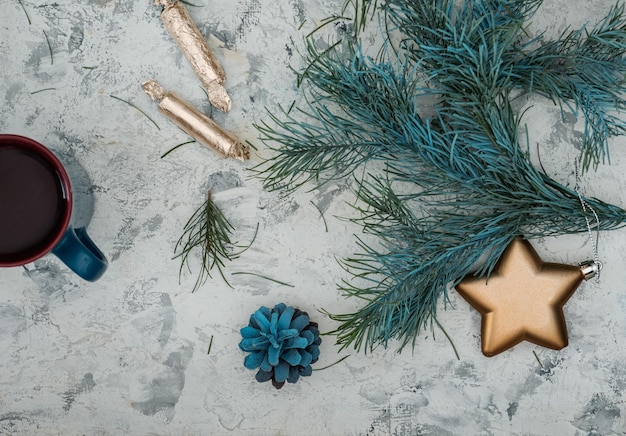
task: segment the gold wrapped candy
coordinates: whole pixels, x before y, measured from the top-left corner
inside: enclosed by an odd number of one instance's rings
[[[158,102],[160,111],[169,118],[179,127],[195,139],[225,157],[231,157],[243,161],[249,159],[250,153],[248,148],[237,140],[233,135],[220,127],[211,119],[180,98],[172,92],[166,92],[155,80],[151,79],[142,84],[142,88],[152,99]]]
[[[211,51],[202,35],[181,1],[163,0],[154,0],[155,4],[165,7],[160,15],[166,29],[174,39],[191,65],[196,74],[206,88],[211,104],[224,112],[228,112],[231,108],[231,101],[223,85],[226,79],[225,72]]]

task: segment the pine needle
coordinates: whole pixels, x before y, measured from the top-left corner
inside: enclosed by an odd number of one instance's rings
[[[237,271],[239,272],[234,272],[230,274],[235,275],[246,275],[255,276],[275,283],[294,288],[295,286],[293,285],[276,279],[263,275],[257,273],[249,272]]]
[[[158,130],[161,130],[158,124],[145,112],[137,106],[131,102],[123,99],[114,95],[109,96],[113,98],[127,104],[135,109],[145,116]]]
[[[200,5],[194,4],[186,0],[176,0],[188,6],[195,7],[204,7],[204,5]]]
[[[45,88],[43,89],[39,89],[41,90],[34,91],[30,93],[32,95],[47,91],[56,90],[56,88]]]
[[[325,229],[325,232],[328,233],[328,228],[327,223],[325,217],[323,213],[317,205],[312,201],[309,202],[316,208],[316,209],[319,213],[321,218],[323,221]]]
[[[25,14],[28,21],[28,24],[31,25],[32,23],[28,13],[21,0],[18,0],[18,2],[22,8]]]
[[[202,90],[205,95],[207,99],[209,99],[209,95],[207,90],[204,87],[200,86],[201,91]],[[213,107],[214,106],[211,106],[211,111]]]
[[[457,360],[461,360],[457,350],[455,345],[451,338],[447,332],[439,322],[436,317],[433,317],[433,319],[437,325],[441,330],[444,334],[448,340],[453,349],[454,352],[457,359]]]
[[[258,151],[258,150],[257,146],[253,144],[253,143],[248,140],[245,140],[246,145],[249,146],[252,150],[257,151]]]
[[[209,355],[211,351],[213,343],[213,338],[214,340],[213,334],[210,339],[209,346],[208,345],[207,355]]]
[[[320,31],[322,29],[328,25],[335,22],[339,20],[351,20],[351,18],[346,16],[333,16],[325,19],[321,21],[322,22],[305,36],[309,37]]]
[[[345,355],[347,356],[344,356],[335,362],[331,364],[321,368],[313,368],[313,371],[320,371],[328,369],[342,362],[351,356],[349,355]]]
[[[171,148],[159,157],[162,159],[164,158],[172,152],[181,147],[188,144],[197,142],[194,140],[190,140],[177,145]]]
[[[346,0],[341,10],[341,14],[345,14],[348,9],[354,9],[354,17],[353,19],[355,36],[358,36],[360,32],[364,30],[369,20],[374,17],[378,4],[378,0]],[[370,17],[368,19],[368,13],[370,13]]]
[[[51,64],[52,66],[54,61],[52,48],[47,34],[44,29],[43,33],[45,37],[46,42],[49,49],[50,58],[51,62]]]

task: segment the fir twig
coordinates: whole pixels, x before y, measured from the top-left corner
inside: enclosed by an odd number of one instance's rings
[[[182,271],[185,266],[191,271],[189,260],[190,253],[198,248],[201,252],[200,270],[191,292],[198,290],[211,276],[211,270],[216,267],[218,272],[228,286],[232,287],[226,278],[224,273],[225,263],[236,258],[251,245],[244,247],[238,253],[234,249],[239,247],[230,240],[234,228],[221,211],[214,203],[209,192],[205,203],[195,211],[186,224],[184,230],[175,247],[176,258],[182,259],[179,274],[182,275]]]
[[[404,53],[423,66],[431,76],[453,91],[491,92],[504,86],[518,87],[528,92],[541,94],[551,99],[565,111],[570,111],[575,115],[581,112],[586,121],[582,144],[583,170],[609,160],[608,137],[626,134],[626,122],[613,114],[626,108],[623,92],[626,70],[626,17],[623,4],[617,3],[597,25],[563,32],[556,40],[545,40],[543,36],[527,39],[524,24],[534,15],[541,4],[541,0],[508,0],[497,3],[487,1],[467,2],[459,8],[455,7],[458,2],[447,0],[411,3],[395,0],[389,2],[387,10],[391,19],[405,35]],[[459,78],[460,73],[464,76],[461,81],[453,82]],[[450,50],[443,51],[447,43]],[[446,74],[453,71],[452,77]]]
[[[623,89],[626,79],[624,54],[626,54],[626,18],[623,4],[615,4],[601,22],[591,28],[584,27],[580,29],[565,31],[556,41],[542,41],[534,47],[524,50],[523,55],[516,57],[511,72],[511,79],[521,86],[535,92],[542,94],[558,103],[563,111],[568,110],[577,115],[580,111],[586,121],[582,144],[582,169],[586,170],[591,166],[596,167],[600,162],[610,162],[608,140],[612,136],[626,134],[626,121],[617,117],[614,112],[626,110],[626,101],[623,96]]]

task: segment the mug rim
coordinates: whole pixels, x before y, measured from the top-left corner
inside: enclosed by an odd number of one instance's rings
[[[36,252],[26,257],[14,260],[4,261],[0,260],[0,267],[10,267],[26,265],[38,259],[51,252],[53,248],[57,245],[64,235],[70,224],[73,206],[73,197],[71,184],[69,176],[63,165],[56,155],[44,145],[33,139],[25,136],[13,134],[0,134],[0,148],[4,146],[11,145],[27,149],[36,153],[43,158],[53,166],[60,180],[66,206],[61,217],[59,226],[54,235],[46,244],[41,246]]]

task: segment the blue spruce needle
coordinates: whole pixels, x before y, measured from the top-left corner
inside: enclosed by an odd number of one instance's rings
[[[538,93],[585,120],[585,130],[580,145],[584,171],[608,161],[608,138],[626,133],[626,123],[617,116],[626,106],[626,17],[623,6],[617,3],[596,26],[563,32],[556,40],[528,36],[525,25],[542,4],[540,0],[389,0],[379,3],[365,0],[354,4],[360,24],[376,10],[389,32],[385,47],[373,57],[364,53],[356,34],[336,42],[330,49],[318,50],[312,37],[307,39],[305,56],[309,62],[298,78],[308,103],[268,114],[270,118],[257,126],[262,140],[272,151],[272,156],[255,168],[267,188],[289,193],[306,185],[317,187],[337,178],[353,178],[358,217],[354,219],[377,243],[358,237],[356,253],[341,262],[350,277],[339,285],[345,295],[361,299],[364,305],[354,313],[328,315],[340,323],[334,332],[340,345],[369,351],[396,338],[402,347],[413,344],[422,328],[433,328],[438,304],[451,288],[469,273],[487,277],[509,242],[518,235],[533,238],[588,231],[585,218],[595,221],[591,211],[582,211],[577,193],[535,168],[530,162],[522,117],[510,104],[521,93]],[[625,225],[626,211],[596,199],[584,199],[598,215],[601,230],[615,229]],[[427,115],[418,103],[424,99],[435,102]]]

